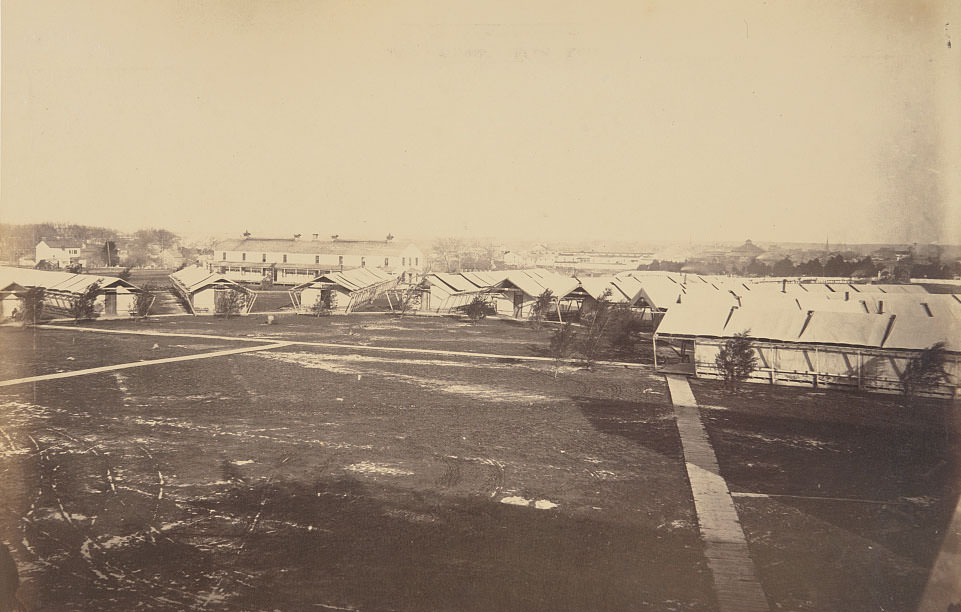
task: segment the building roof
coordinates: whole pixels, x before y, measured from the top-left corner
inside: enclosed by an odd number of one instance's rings
[[[293,253],[323,255],[375,255],[400,256],[413,244],[409,242],[384,241],[338,240],[322,240],[279,238],[248,238],[222,241],[214,247],[214,251],[236,251],[254,253]]]
[[[40,242],[44,243],[51,248],[59,248],[63,249],[68,248],[82,248],[84,244],[80,240],[72,238],[42,238]]]

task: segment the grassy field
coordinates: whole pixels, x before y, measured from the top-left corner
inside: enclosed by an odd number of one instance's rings
[[[230,336],[246,341],[0,328],[3,379],[253,345],[253,338],[356,344],[326,349],[302,345],[0,388],[0,538],[10,543],[22,567],[23,594],[35,610],[716,610],[666,384],[644,368],[600,367],[592,371],[507,357],[542,354],[550,331],[498,320],[471,325],[445,318],[365,316],[320,318],[282,316],[274,327],[253,316],[241,319],[164,318],[146,322],[99,322],[90,327]],[[924,419],[883,398],[759,387],[734,399],[700,382],[694,385],[722,471],[733,492],[771,607],[805,610],[908,610],[916,601],[958,491],[956,437],[945,437],[938,404],[925,405]],[[374,345],[497,353],[504,359],[373,351]],[[886,503],[828,501],[817,497],[845,497]]]

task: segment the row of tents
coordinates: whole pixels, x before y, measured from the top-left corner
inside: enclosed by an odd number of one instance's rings
[[[357,268],[348,270],[323,273],[293,288],[288,292],[295,311],[301,313],[311,313],[318,303],[323,304],[326,311],[338,313],[350,313],[357,307],[369,304],[398,285],[400,277],[375,268]],[[255,303],[258,292],[229,278],[223,273],[210,271],[200,266],[183,269],[170,275],[172,286],[191,314],[200,315],[220,314],[224,311],[227,296],[237,296],[232,302],[239,314],[249,314]]]
[[[956,396],[961,376],[961,296],[956,294],[900,293],[847,293],[844,298],[821,295],[806,296],[761,293],[739,295],[718,293],[682,302],[669,309],[654,334],[655,356],[659,345],[673,348],[680,360],[698,377],[717,378],[722,376],[715,363],[723,344],[736,335],[745,333],[751,338],[760,366],[750,377],[777,384],[844,387],[886,391],[900,391],[902,376],[910,361],[937,343],[943,343],[947,379],[931,392],[940,395]]]

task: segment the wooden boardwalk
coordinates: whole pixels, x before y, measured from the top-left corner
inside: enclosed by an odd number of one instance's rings
[[[770,608],[757,576],[732,497],[724,480],[720,475],[716,457],[701,420],[694,395],[685,376],[668,374],[667,379],[676,417],[701,535],[704,542],[705,555],[714,580],[715,591],[721,612],[769,612]]]
[[[0,381],[0,387],[39,382],[109,372],[117,370],[134,368],[161,364],[172,363],[211,358],[285,347],[291,344],[287,342],[274,342],[274,343],[224,350],[187,355],[124,363],[56,373]]]

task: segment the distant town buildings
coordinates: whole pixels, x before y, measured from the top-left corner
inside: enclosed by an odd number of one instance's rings
[[[608,252],[586,251],[568,251],[556,253],[553,266],[557,267],[588,271],[617,271],[636,270],[641,266],[650,264],[653,260],[653,253],[645,252]]]

